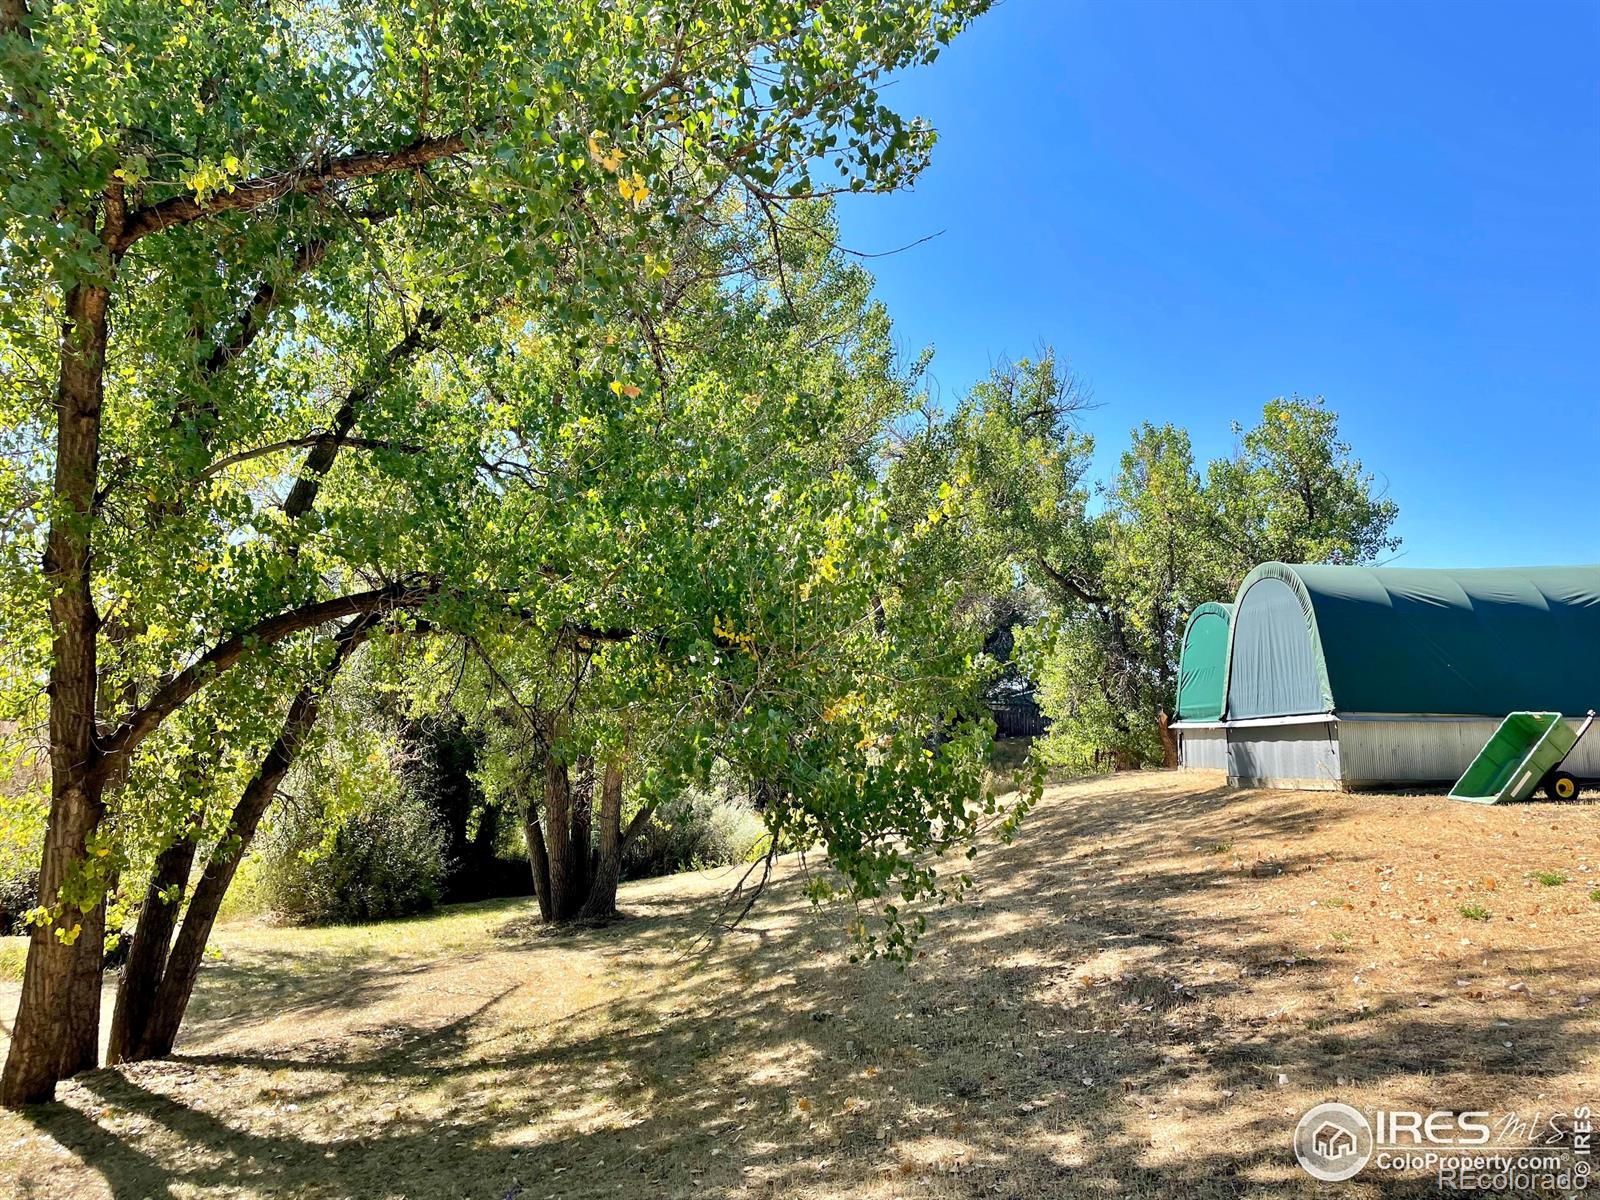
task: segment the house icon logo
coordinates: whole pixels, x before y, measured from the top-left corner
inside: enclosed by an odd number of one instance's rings
[[[1296,1126],[1293,1141],[1296,1158],[1309,1175],[1321,1181],[1336,1182],[1350,1179],[1365,1167],[1373,1152],[1373,1134],[1367,1118],[1357,1109],[1341,1103],[1323,1103],[1308,1110]]]
[[[1324,1157],[1341,1159],[1355,1153],[1357,1146],[1357,1139],[1353,1132],[1341,1125],[1328,1120],[1312,1134],[1312,1147]]]

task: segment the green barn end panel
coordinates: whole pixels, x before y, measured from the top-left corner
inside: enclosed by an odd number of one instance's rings
[[[1228,635],[1233,605],[1208,602],[1197,607],[1191,615],[1185,629],[1181,648],[1177,711],[1179,720],[1198,721],[1214,721],[1221,718],[1225,696]]]
[[[1443,570],[1265,563],[1247,575],[1236,596],[1227,669],[1226,712],[1229,720],[1328,712],[1497,716],[1519,710],[1581,714],[1600,705],[1600,566]]]

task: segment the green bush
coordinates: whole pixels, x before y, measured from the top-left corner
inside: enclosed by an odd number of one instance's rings
[[[37,858],[30,864],[26,862],[5,863],[0,870],[0,936],[28,934],[30,930],[22,920],[23,914],[38,905],[38,881]]]
[[[765,852],[768,833],[760,816],[748,802],[725,795],[690,792],[662,805],[626,849],[623,858],[623,878],[643,878],[749,861]]]
[[[447,867],[444,831],[425,803],[397,795],[381,795],[366,802],[333,824],[317,806],[286,806],[262,846],[257,883],[269,908],[294,923],[317,924],[379,920],[427,911],[438,902]]]
[[[222,901],[219,919],[227,921],[260,917],[272,909],[266,887],[263,853],[260,848],[251,850],[240,862],[233,880]],[[266,845],[265,838],[257,846]]]
[[[21,918],[23,914],[38,904],[37,884],[48,804],[43,784],[14,776],[0,777],[0,936],[29,933]]]

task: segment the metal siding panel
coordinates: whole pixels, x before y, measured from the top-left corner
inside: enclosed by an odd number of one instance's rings
[[[1228,730],[1228,780],[1236,786],[1336,790],[1341,786],[1339,729],[1334,721],[1324,723],[1234,728]]]
[[[1339,724],[1342,753],[1346,786],[1369,787],[1389,784],[1454,783],[1492,736],[1500,723],[1497,719],[1344,720]],[[1582,777],[1600,779],[1600,730],[1592,729],[1569,755],[1565,768]],[[1571,718],[1567,722],[1575,729],[1582,722]]]
[[[1223,771],[1227,769],[1227,731],[1221,728],[1201,730],[1179,730],[1179,754],[1180,766],[1186,769]]]

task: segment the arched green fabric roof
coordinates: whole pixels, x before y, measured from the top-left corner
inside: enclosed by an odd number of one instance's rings
[[[1226,712],[1229,719],[1335,712],[1412,713],[1501,716],[1515,710],[1561,711],[1573,716],[1600,706],[1600,566],[1444,570],[1266,563],[1251,571],[1237,591],[1227,665]]]
[[[1215,721],[1221,717],[1225,696],[1229,626],[1233,605],[1208,602],[1197,607],[1191,615],[1185,629],[1181,647],[1177,711],[1179,720]]]

